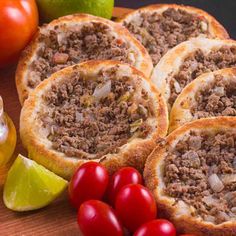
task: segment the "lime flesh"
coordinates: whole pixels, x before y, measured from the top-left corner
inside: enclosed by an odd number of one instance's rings
[[[48,22],[61,16],[77,13],[86,13],[106,18],[110,19],[111,18],[114,5],[114,0],[37,0],[37,2],[39,10],[41,16],[44,21]]]
[[[51,172],[44,167],[29,159],[22,156],[23,155],[19,155],[15,161],[10,169],[4,186],[3,199],[6,206],[8,208],[15,211],[25,211],[38,209],[43,207],[47,205],[53,201],[56,197],[62,193],[67,186],[68,182],[55,174]]]

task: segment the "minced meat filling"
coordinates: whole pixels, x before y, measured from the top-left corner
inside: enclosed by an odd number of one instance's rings
[[[180,68],[178,73],[171,77],[170,84],[171,95],[169,99],[169,104],[172,105],[185,86],[188,84],[200,75],[206,72],[214,71],[220,69],[236,66],[236,46],[223,46],[220,48],[216,49],[205,55],[203,51],[199,49],[186,58],[182,64]]]
[[[213,116],[236,116],[236,80],[224,80],[223,75],[216,75],[214,82],[210,83],[205,87],[197,92],[195,96],[196,104],[193,105],[190,110],[195,119],[210,117]]]
[[[128,45],[117,36],[112,35],[110,27],[101,23],[96,22],[84,24],[79,28],[62,25],[63,26],[56,26],[47,34],[41,33],[39,40],[43,45],[37,53],[37,57],[29,66],[31,72],[28,79],[28,85],[30,88],[34,88],[43,80],[48,77],[53,73],[70,65],[89,60],[96,59],[118,60],[124,62],[134,65],[134,53]],[[66,33],[63,27],[67,28]]]
[[[151,14],[146,12],[141,13],[139,20],[135,19],[128,22],[124,22],[124,24],[135,37],[145,46],[152,58],[154,66],[158,63],[160,59],[167,51],[175,46],[180,43],[189,39],[189,38],[196,37],[202,34],[207,35],[209,38],[210,36],[208,28],[208,24],[206,20],[194,14],[192,14],[180,9],[176,9],[170,8],[165,10],[162,14],[155,12]]]
[[[93,154],[94,158],[99,158],[108,153],[113,153],[117,151],[119,147],[126,143],[129,138],[134,137],[144,138],[150,133],[151,128],[146,121],[149,116],[153,116],[153,111],[151,108],[150,101],[147,91],[136,87],[137,79],[135,83],[129,76],[122,76],[118,74],[118,68],[114,67],[106,70],[101,70],[95,79],[86,78],[82,73],[75,72],[68,81],[53,87],[44,97],[47,107],[47,111],[43,110],[41,115],[41,119],[45,128],[49,130],[48,138],[52,143],[54,149],[64,153],[68,156],[72,156],[80,158],[89,158],[84,153]]]
[[[178,142],[175,148],[169,151],[168,155],[165,159],[164,176],[164,181],[166,186],[165,193],[179,201],[181,200],[195,208],[195,214],[212,223],[219,224],[232,219],[236,220],[236,137],[236,133],[226,133],[220,132],[214,135],[198,134],[192,131],[190,135],[186,135],[183,139]]]

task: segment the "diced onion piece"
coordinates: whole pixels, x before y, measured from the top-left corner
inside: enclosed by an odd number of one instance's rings
[[[206,22],[202,21],[200,22],[202,23],[200,23],[202,31],[206,32],[208,28],[208,26]]]
[[[231,210],[235,215],[236,213],[236,207],[232,207]]]
[[[84,118],[83,119],[83,114],[79,112],[76,112],[76,122],[82,122]]]
[[[111,80],[107,80],[104,84],[100,85],[98,85],[95,89],[93,93],[93,96],[98,100],[99,100],[104,97],[108,96],[108,95],[111,91]]]
[[[193,213],[194,211],[194,207],[191,212],[190,208],[184,201],[180,200],[180,202],[179,200],[177,206],[176,211],[177,209],[176,213],[176,217],[179,217],[183,215],[190,215],[192,211]]]
[[[135,56],[134,52],[130,52],[128,55],[129,60],[134,63],[135,61]]]
[[[225,92],[224,89],[224,87],[215,87],[214,90],[215,94],[219,96],[223,96]]]
[[[215,223],[215,217],[210,215],[208,215],[204,217],[204,220],[208,222]]]
[[[222,174],[221,179],[223,183],[223,184],[227,185],[231,183],[236,182],[236,174],[225,174],[227,175],[223,175]]]
[[[218,200],[214,198],[210,195],[211,196],[204,196],[202,200],[205,204],[206,202],[206,205],[210,206],[218,204],[220,202]]]
[[[236,198],[236,191],[234,192],[229,192],[224,195],[224,198],[229,202],[231,202],[232,199]]]
[[[130,124],[130,128],[131,128],[130,132],[133,133],[142,125],[143,121],[143,119],[138,119],[140,120],[137,120],[134,122]]]
[[[208,181],[211,188],[214,192],[221,192],[223,190],[224,186],[221,180],[220,179],[216,174],[213,174],[209,176]]]
[[[178,82],[176,81],[174,81],[174,85],[176,93],[180,93],[181,92],[181,88]]]

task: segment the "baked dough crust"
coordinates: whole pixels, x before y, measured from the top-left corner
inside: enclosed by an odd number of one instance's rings
[[[170,50],[164,55],[160,61],[155,67],[152,74],[151,79],[156,86],[162,94],[166,101],[170,111],[171,106],[168,102],[170,95],[170,85],[171,75],[176,75],[179,71],[181,66],[186,58],[199,49],[203,51],[203,52],[207,54],[214,50],[219,48],[223,46],[236,46],[236,41],[232,40],[209,39],[205,38],[194,38],[184,42],[178,45]]]
[[[224,81],[229,81],[229,82],[233,80],[236,81],[236,68],[228,68],[224,69],[208,73],[206,73],[200,76],[193,81],[185,87],[177,98],[171,110],[170,117],[170,124],[169,131],[171,132],[177,128],[183,125],[196,119],[191,113],[190,109],[192,105],[197,103],[196,98],[196,94],[199,90],[203,90],[209,83],[211,83],[216,80],[215,76],[220,75],[222,75]]]
[[[155,4],[153,5],[148,5],[150,6],[140,8],[125,15],[117,20],[118,22],[123,23],[124,21],[129,22],[133,19],[138,18],[141,12],[142,13],[149,12],[150,14],[154,12],[161,13],[170,8],[176,9],[180,9],[189,13],[195,14],[205,18],[207,21],[209,25],[209,31],[213,38],[225,39],[230,37],[229,36],[225,28],[212,16],[206,12],[200,9],[191,6],[187,6],[174,4]]]
[[[148,158],[145,166],[144,173],[144,177],[146,186],[152,191],[156,200],[161,215],[171,220],[175,225],[178,231],[182,233],[186,233],[193,234],[199,236],[236,236],[236,221],[228,221],[221,224],[216,225],[212,223],[204,221],[199,217],[195,217],[191,216],[191,212],[193,209],[189,208],[185,203],[185,207],[178,204],[173,205],[176,203],[175,199],[167,196],[163,194],[164,183],[163,180],[163,169],[164,159],[166,155],[166,151],[168,147],[174,148],[177,142],[186,134],[193,130],[197,132],[209,133],[213,134],[219,131],[228,132],[236,132],[236,117],[219,117],[215,118],[209,118],[197,120],[189,123],[179,128],[173,132],[166,138],[166,142],[164,142],[157,147]]]
[[[154,113],[154,117],[150,117],[148,123],[153,128],[145,139],[131,137],[126,144],[120,147],[118,153],[108,154],[99,159],[93,159],[93,161],[99,162],[105,165],[110,173],[112,173],[123,166],[133,166],[142,172],[147,157],[155,147],[157,141],[160,137],[164,137],[167,133],[168,128],[167,107],[162,97],[151,83],[142,73],[132,66],[114,61],[89,61],[74,66],[68,67],[55,73],[38,85],[25,102],[21,112],[20,123],[20,134],[24,147],[29,151],[29,157],[33,159],[38,163],[43,165],[50,170],[63,177],[69,179],[72,175],[77,167],[88,160],[88,158],[82,159],[67,156],[63,153],[52,149],[51,144],[46,135],[38,116],[39,111],[46,106],[42,97],[45,92],[50,90],[51,86],[67,79],[68,79],[70,74],[79,71],[85,75],[89,75],[90,78],[95,78],[99,71],[103,68],[109,68],[119,66],[119,73],[122,73],[128,76],[138,76],[139,80],[135,77],[135,83],[138,84],[138,88],[144,88],[152,99],[152,106]],[[84,153],[88,156],[92,154]]]
[[[96,22],[101,23],[109,27],[111,32],[115,36],[120,38],[124,40],[136,53],[135,57],[135,67],[141,71],[148,77],[149,77],[152,71],[153,67],[152,61],[148,53],[141,43],[132,36],[126,28],[121,26],[121,25],[106,19],[86,14],[75,14],[62,17],[55,20],[46,25],[42,26],[36,34],[32,41],[23,52],[17,67],[15,79],[16,81],[16,85],[20,102],[22,105],[28,95],[33,89],[27,86],[27,76],[29,76],[29,65],[33,60],[37,60],[36,54],[42,43],[39,40],[40,32],[47,32],[55,27],[62,24],[66,33],[67,25],[71,25],[76,26],[82,25],[86,23]]]

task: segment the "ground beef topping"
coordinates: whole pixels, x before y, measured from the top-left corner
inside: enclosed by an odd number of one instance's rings
[[[101,23],[95,22],[83,24],[80,28],[65,26],[67,25],[55,26],[54,29],[47,33],[40,33],[39,42],[43,45],[37,53],[37,59],[33,60],[29,67],[31,72],[27,81],[30,88],[34,88],[43,80],[48,77],[53,73],[70,65],[89,60],[96,59],[111,59],[116,60],[134,65],[135,62],[134,57],[134,52],[124,40],[120,39],[119,36],[116,37],[112,35],[110,27]],[[66,27],[66,32],[62,28]]]
[[[179,141],[174,149],[168,151],[168,154],[165,160],[164,175],[164,181],[166,186],[165,193],[179,201],[181,200],[195,208],[195,215],[201,217],[205,220],[217,224],[219,224],[229,220],[236,220],[236,137],[236,133],[226,133],[220,132],[214,135],[198,134],[192,131],[190,135],[186,135],[183,139]]]
[[[44,97],[47,109],[42,110],[41,118],[44,127],[49,130],[48,138],[52,143],[52,148],[58,151],[65,153],[66,155],[81,158],[88,158],[86,154],[93,154],[94,158],[99,158],[108,153],[113,153],[117,151],[119,147],[126,143],[128,139],[135,137],[140,138],[144,138],[150,133],[152,128],[147,122],[148,117],[154,116],[154,112],[151,108],[151,100],[146,90],[141,89],[137,82],[141,79],[118,75],[119,67],[113,67],[113,68],[101,70],[95,79],[86,78],[83,74],[77,72],[61,84],[53,87]]]
[[[198,119],[203,118],[215,116],[236,116],[236,80],[225,80],[222,75],[216,75],[214,82],[211,83],[197,92],[195,96],[196,102],[191,108],[190,110],[194,118]]]
[[[168,102],[172,106],[174,102],[179,94],[180,94],[184,87],[200,75],[206,72],[214,71],[220,69],[236,66],[236,46],[223,46],[220,48],[216,49],[205,55],[203,51],[199,49],[186,58],[182,64],[180,68],[178,73],[171,77],[170,84],[171,95]]]
[[[190,38],[199,36],[201,34],[210,37],[207,21],[202,17],[200,17],[195,14],[191,14],[181,9],[177,9],[169,8],[161,14],[156,12],[149,14],[151,13],[144,12],[140,14],[140,18],[138,21],[136,18],[128,22],[124,22],[124,24],[135,37],[145,46],[152,58],[154,66],[158,63],[160,59],[167,51],[175,46],[180,43],[189,39]]]

